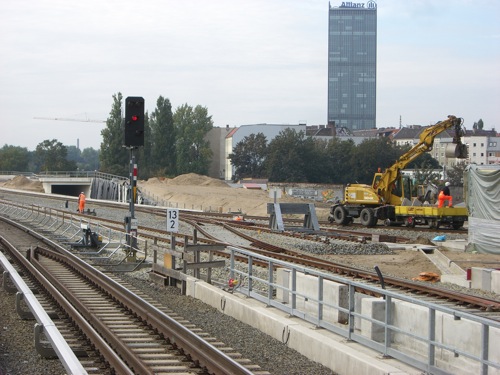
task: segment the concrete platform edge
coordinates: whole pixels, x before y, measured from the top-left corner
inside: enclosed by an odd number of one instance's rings
[[[312,324],[302,321],[274,308],[268,307],[261,303],[236,292],[232,294],[207,283],[188,276],[186,294],[192,297],[196,298],[230,316],[254,327],[280,341],[308,358],[325,366],[341,375],[355,374],[364,375],[386,375],[421,374],[421,371],[391,358],[382,358],[381,354],[354,342],[348,342],[342,337],[322,329],[318,329]]]

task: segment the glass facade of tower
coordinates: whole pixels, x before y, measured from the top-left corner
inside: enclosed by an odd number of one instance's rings
[[[377,10],[375,1],[364,3],[342,2],[338,8],[330,5],[329,14],[328,63],[328,121],[335,121],[336,127],[345,127],[351,130],[364,130],[376,127],[376,63],[377,41]]]

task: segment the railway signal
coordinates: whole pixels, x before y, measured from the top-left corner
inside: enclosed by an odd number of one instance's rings
[[[127,147],[138,147],[144,145],[144,98],[140,97],[127,97],[125,100],[125,108],[124,131],[125,135],[124,144]]]

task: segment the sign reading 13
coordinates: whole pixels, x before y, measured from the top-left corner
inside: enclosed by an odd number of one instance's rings
[[[167,208],[167,231],[173,232],[177,233],[179,228],[179,209],[173,209],[169,208],[168,210]]]

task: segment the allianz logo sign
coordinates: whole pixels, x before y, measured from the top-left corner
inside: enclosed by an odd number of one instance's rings
[[[340,7],[343,8],[365,8],[365,3],[344,2],[343,2],[342,3]],[[369,9],[376,9],[377,7],[377,5],[375,1],[368,1],[366,4],[366,8]]]

